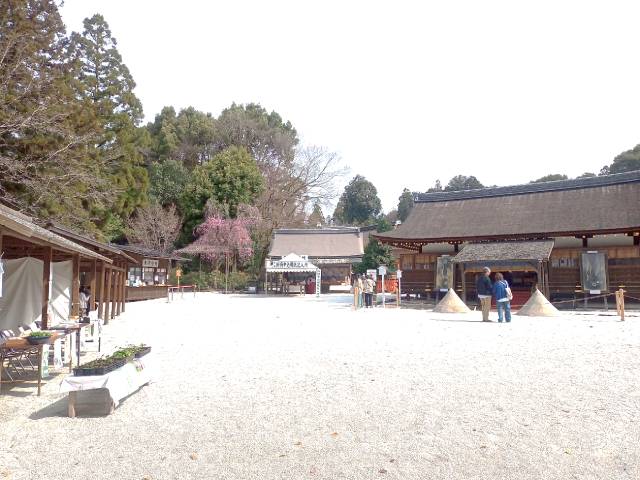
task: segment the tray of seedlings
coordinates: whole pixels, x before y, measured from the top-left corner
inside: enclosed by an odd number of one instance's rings
[[[139,345],[130,345],[126,347],[121,347],[110,355],[106,357],[98,358],[73,369],[74,375],[79,376],[104,375],[122,367],[135,358],[140,358],[147,354],[151,351],[151,347],[143,344]]]

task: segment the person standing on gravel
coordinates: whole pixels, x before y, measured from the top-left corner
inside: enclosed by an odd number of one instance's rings
[[[489,267],[484,267],[482,275],[478,277],[476,284],[476,288],[481,307],[483,322],[490,322],[489,316],[491,305],[491,300],[493,292],[490,276],[491,271]]]
[[[364,283],[365,303],[366,308],[372,308],[373,294],[375,287],[375,282],[370,276],[366,278]]]
[[[495,276],[495,282],[493,286],[493,292],[496,299],[496,304],[498,312],[498,322],[502,322],[503,318],[507,323],[511,322],[510,295],[510,288],[508,284],[504,279],[503,275],[498,272]]]

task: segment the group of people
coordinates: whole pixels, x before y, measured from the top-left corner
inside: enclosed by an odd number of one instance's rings
[[[503,274],[499,272],[495,274],[495,280],[493,283],[490,277],[491,271],[489,267],[484,267],[482,275],[478,277],[476,284],[477,293],[480,303],[484,322],[490,322],[489,316],[491,307],[492,297],[496,299],[496,305],[498,313],[498,322],[511,322],[511,308],[510,303],[512,296],[509,284],[504,278]]]
[[[360,274],[362,275],[356,275],[352,284],[354,296],[354,303],[356,310],[363,307],[368,308],[373,308],[373,297],[376,286],[375,280],[371,276],[367,276]]]

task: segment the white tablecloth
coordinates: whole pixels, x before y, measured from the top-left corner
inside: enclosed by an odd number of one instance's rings
[[[83,391],[103,388],[108,390],[110,396],[113,401],[115,406],[119,405],[120,400],[133,393],[142,386],[151,381],[151,372],[149,366],[152,363],[151,352],[140,359],[135,359],[122,367],[105,375],[97,376],[68,376],[61,381],[60,388],[60,393],[65,393],[75,391]]]

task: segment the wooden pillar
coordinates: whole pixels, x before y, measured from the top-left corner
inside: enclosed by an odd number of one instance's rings
[[[125,276],[125,280],[123,283],[122,287],[123,291],[122,296],[122,312],[125,312],[126,307],[127,295],[127,291],[126,282],[128,279],[128,263],[124,262]]]
[[[467,300],[466,283],[465,267],[464,263],[462,263],[458,265],[460,265],[460,269],[462,280],[462,299],[466,304]]]
[[[545,281],[545,288],[544,293],[546,298],[551,302],[550,293],[549,270],[549,262],[544,260],[543,265],[543,269]]]
[[[111,279],[112,284],[111,289],[111,295],[110,299],[111,303],[111,319],[116,318],[116,309],[117,283],[118,271],[113,269],[113,273]]]
[[[121,313],[121,300],[122,290],[123,276],[123,272],[119,270],[116,279],[117,279],[116,296],[116,314],[118,317]]]
[[[104,307],[105,285],[105,281],[106,263],[101,260],[100,265],[99,283],[98,290],[99,288],[98,297],[98,304],[97,306],[98,310],[98,319],[104,319]]]
[[[90,305],[89,310],[93,312],[96,308],[96,300],[95,302],[97,291],[97,260],[93,258],[92,265],[91,275],[90,288],[91,291],[90,296]]]
[[[104,304],[104,314],[103,319],[105,325],[108,324],[111,318],[110,313],[110,305],[112,277],[112,271],[109,265],[105,264],[103,275],[106,288],[105,287]]]
[[[80,274],[80,259],[79,254],[74,254],[72,257],[72,275],[71,298],[72,307],[71,310],[71,316],[76,318],[79,316],[80,306],[79,302]]]
[[[50,285],[51,267],[53,251],[51,247],[44,247],[43,268],[42,301],[41,319],[42,323],[41,328],[44,330],[48,329],[49,325],[48,309],[50,298]]]

